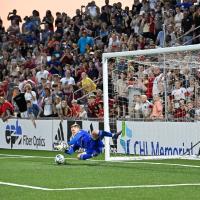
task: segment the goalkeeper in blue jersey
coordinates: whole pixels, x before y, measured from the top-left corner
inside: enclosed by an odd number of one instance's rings
[[[115,134],[112,134],[112,133],[100,130],[93,130],[90,135],[87,131],[83,130],[81,130],[79,125],[75,123],[71,127],[72,136],[73,138],[69,141],[67,145],[65,145],[61,144],[56,147],[54,147],[58,150],[65,150],[65,153],[72,155],[74,152],[80,149],[84,149],[84,152],[77,155],[78,159],[85,160],[89,159],[93,157],[97,156],[102,153],[102,152],[104,145],[102,141],[104,137],[111,137],[116,140],[121,133],[121,131]]]

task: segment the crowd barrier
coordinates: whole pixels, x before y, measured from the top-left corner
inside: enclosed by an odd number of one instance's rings
[[[117,151],[122,154],[126,153],[142,155],[181,155],[186,153],[191,154],[195,154],[198,152],[199,146],[191,147],[200,141],[200,136],[199,132],[200,128],[200,122],[157,122],[117,121],[116,123],[117,131],[122,130],[122,134],[118,141],[117,147]],[[11,149],[21,149],[44,150],[53,150],[54,144],[63,140],[68,142],[71,136],[70,127],[74,121],[66,120],[61,121],[59,120],[36,120],[36,129],[33,125],[31,120],[23,119],[9,119],[6,123],[0,121],[0,148]],[[75,121],[80,125],[82,129],[88,130],[89,132],[93,129],[104,129],[103,122],[86,120],[88,121]]]

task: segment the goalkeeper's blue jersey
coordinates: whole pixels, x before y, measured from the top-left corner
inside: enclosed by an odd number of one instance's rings
[[[102,149],[104,146],[104,145],[101,139],[93,140],[91,136],[87,131],[83,130],[79,130],[78,132],[68,143],[71,147],[68,151],[68,153],[72,154],[71,153],[73,147],[74,150],[80,148],[86,149],[84,150],[88,153],[91,153],[95,152],[97,153],[101,153]]]
[[[72,145],[79,146],[81,148],[87,148],[91,137],[89,133],[87,131],[83,130],[79,130],[78,133],[67,143],[71,146]]]

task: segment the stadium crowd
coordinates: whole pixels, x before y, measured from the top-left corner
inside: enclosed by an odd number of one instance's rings
[[[92,1],[76,10],[76,14],[71,18],[64,12],[57,12],[54,17],[49,9],[44,17],[35,9],[30,16],[20,16],[15,9],[7,15],[7,20],[11,21],[7,30],[3,27],[3,22],[0,18],[0,115],[5,114],[7,107],[16,116],[24,118],[53,117],[82,119],[93,118],[102,119],[104,114],[103,109],[103,94],[102,63],[102,52],[132,51],[134,50],[167,47],[178,45],[196,44],[200,42],[200,6],[189,0],[180,1],[176,0],[134,0],[132,7],[122,8],[121,2],[110,5],[109,0],[105,0],[105,5],[100,8]],[[163,69],[158,66],[149,66],[141,62],[129,61],[125,57],[118,60],[110,59],[108,63],[109,69],[109,98],[110,116],[118,118],[123,117],[130,119],[155,120],[169,119],[184,120],[194,120],[200,118],[200,102],[198,98],[200,83],[200,70],[195,71],[188,68],[181,69],[180,67],[170,70],[164,75]],[[21,100],[20,95],[24,97],[26,105],[20,104]],[[167,99],[165,94],[167,85]],[[146,57],[139,60],[145,61]]]

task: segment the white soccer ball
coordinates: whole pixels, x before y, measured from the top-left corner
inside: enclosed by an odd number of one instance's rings
[[[64,164],[65,160],[64,156],[61,154],[57,154],[59,155],[56,155],[55,159],[55,163],[58,164]]]

